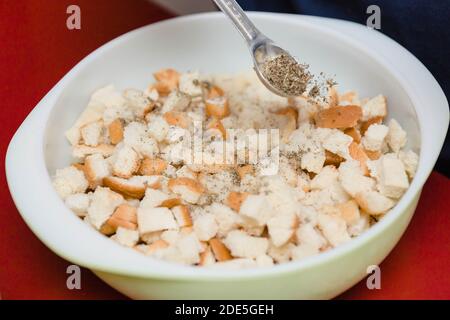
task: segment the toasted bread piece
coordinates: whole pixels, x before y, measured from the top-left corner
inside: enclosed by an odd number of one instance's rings
[[[120,227],[133,230],[137,230],[137,209],[134,207],[127,204],[123,204],[118,206],[111,217],[107,221],[106,223],[113,228],[118,229],[116,228]]]
[[[165,207],[170,209],[176,206],[178,206],[182,204],[182,203],[181,199],[177,198],[170,198],[161,202],[160,207]]]
[[[108,187],[113,190],[123,195],[123,196],[137,199],[141,199],[144,197],[147,186],[151,187],[153,185],[159,183],[159,177],[155,176],[149,176],[152,177],[150,181],[146,181],[136,176],[130,179],[126,179],[117,177],[110,176],[103,179],[103,185]]]
[[[140,234],[145,234],[151,232],[170,229],[175,230],[179,228],[176,222],[170,209],[162,207],[155,208],[147,207],[139,207],[137,211],[138,223],[138,227]]]
[[[354,127],[352,127],[344,130],[344,133],[352,137],[354,142],[359,143],[360,143],[361,139],[361,135],[359,131]]]
[[[147,254],[151,254],[159,250],[169,247],[169,244],[165,241],[161,239],[157,240],[148,246],[147,250],[146,251]]]
[[[188,202],[193,204],[197,203],[200,197],[205,191],[204,187],[196,180],[188,178],[182,177],[170,179],[168,183],[169,189],[173,192],[180,195],[182,199]]]
[[[236,167],[236,171],[239,176],[241,180],[248,174],[252,174],[254,173],[254,169],[252,165],[248,164],[249,165],[238,166]]]
[[[335,165],[333,166],[339,167],[340,163],[344,161],[345,159],[342,157],[338,155],[327,150],[325,150],[325,155],[326,157],[324,165],[326,166],[331,165]]]
[[[158,158],[144,158],[141,163],[139,170],[138,169],[139,174],[144,175],[159,175],[163,173],[165,171],[167,167],[167,163],[165,160]]]
[[[351,225],[355,223],[359,220],[360,216],[360,213],[358,205],[356,201],[354,200],[349,200],[349,201],[337,205],[337,210],[338,208],[341,218],[342,218],[346,221],[347,225]]]
[[[227,117],[230,113],[229,107],[228,100],[225,96],[223,91],[220,87],[216,86],[211,86],[206,92],[204,96],[206,116],[214,117],[220,119]]]
[[[208,125],[207,128],[210,129],[214,129],[219,131],[222,136],[222,137],[225,141],[226,137],[226,130],[222,123],[221,122],[218,118],[214,118]]]
[[[84,167],[84,171],[85,175],[89,182],[89,187],[94,190],[97,186],[102,185],[103,178],[110,175],[111,171],[110,166],[107,161],[101,154],[92,154],[94,155],[87,156],[85,162]]]
[[[245,192],[244,193],[238,192],[230,192],[227,198],[226,203],[229,207],[238,212],[239,212],[241,205],[246,198],[250,194]]]
[[[221,240],[217,238],[214,238],[209,240],[209,244],[211,248],[216,260],[219,261],[224,261],[231,260],[232,258],[231,254],[228,248],[223,244]]]
[[[363,135],[364,135],[368,128],[373,124],[381,124],[383,120],[383,117],[379,116],[375,117],[374,117],[362,122],[360,126],[360,134]]]
[[[123,140],[124,132],[124,128],[121,119],[114,119],[108,127],[108,129],[110,140],[113,145],[117,144]]]
[[[189,127],[190,123],[191,122],[189,117],[184,112],[170,111],[165,113],[164,112],[163,116],[166,122],[170,125],[181,127],[181,128],[186,129]]]
[[[199,267],[200,266],[205,266],[214,264],[216,261],[216,260],[212,251],[210,247],[208,245],[200,255]]]
[[[370,191],[366,192],[361,192],[356,194],[355,199],[359,205],[363,210],[369,214],[374,215],[380,215],[385,213],[394,206],[395,202],[387,197],[376,191]]]
[[[190,227],[193,225],[191,216],[188,207],[184,205],[178,205],[172,208],[172,212],[180,228],[186,227]]]
[[[351,105],[347,106],[337,106],[322,110],[316,113],[315,118],[316,126],[324,128],[329,128],[344,129],[354,127],[362,117],[362,111],[360,107],[355,105]]]
[[[77,145],[73,147],[72,154],[75,158],[85,158],[86,156],[98,153],[106,157],[111,156],[114,151],[114,146],[112,145],[104,144],[100,144],[95,147],[91,147],[86,145]]]
[[[157,90],[159,94],[164,96],[167,95],[173,90],[177,88],[179,83],[180,75],[176,70],[172,69],[168,68],[170,69],[162,69],[158,71],[153,74],[154,78],[158,81],[153,85],[156,90]]]
[[[369,173],[367,165],[367,160],[369,160],[369,158],[362,147],[358,144],[354,142],[352,142],[349,147],[349,152],[351,157],[356,160],[359,161],[362,171],[364,175],[368,175]]]
[[[123,146],[117,153],[113,166],[113,175],[123,178],[129,178],[139,169],[140,163],[140,158],[138,153],[131,147],[127,146]]]

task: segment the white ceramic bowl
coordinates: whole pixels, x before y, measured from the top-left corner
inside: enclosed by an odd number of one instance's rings
[[[372,96],[382,92],[389,100],[389,116],[397,118],[408,132],[409,147],[421,152],[418,171],[408,191],[385,218],[362,235],[346,244],[318,256],[269,268],[237,271],[221,271],[182,266],[152,259],[120,246],[88,227],[65,206],[52,187],[50,178],[55,169],[70,164],[70,148],[63,135],[85,106],[91,93],[101,86],[114,82],[120,89],[131,86],[144,87],[150,82],[152,71],[169,66],[179,70],[198,69],[204,72],[233,72],[251,68],[251,60],[243,41],[227,20],[219,12],[178,18],[151,25],[126,34],[96,50],[77,65],[49,92],[24,121],[11,141],[6,158],[7,179],[12,196],[23,218],[36,235],[55,253],[74,263],[91,269],[101,278],[115,288],[133,298],[235,298],[331,298],[346,290],[364,277],[368,266],[380,263],[395,245],[408,225],[416,206],[422,187],[434,165],[442,145],[449,121],[448,104],[439,85],[419,61],[392,40],[358,25],[333,20],[289,15],[256,13],[251,15],[257,26],[289,51],[311,65],[312,70],[335,74],[342,90],[355,89],[363,96]]]

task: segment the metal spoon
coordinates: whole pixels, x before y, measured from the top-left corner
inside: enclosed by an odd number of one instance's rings
[[[288,96],[284,92],[273,86],[266,78],[263,71],[263,66],[265,62],[282,54],[286,55],[295,60],[287,51],[274,44],[274,42],[258,30],[235,0],[213,0],[220,9],[223,12],[228,16],[245,40],[249,48],[253,58],[254,66],[255,71],[261,81],[269,90],[278,95],[283,96]]]

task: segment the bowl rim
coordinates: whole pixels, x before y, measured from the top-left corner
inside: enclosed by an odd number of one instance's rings
[[[403,215],[412,201],[419,195],[421,189],[432,169],[444,141],[446,129],[442,130],[441,126],[432,131],[433,135],[439,133],[439,142],[433,145],[423,144],[430,139],[424,139],[425,133],[423,127],[431,127],[425,123],[425,113],[416,105],[424,99],[413,90],[407,77],[395,69],[393,64],[368,49],[361,43],[342,33],[314,23],[307,19],[301,20],[298,15],[267,13],[249,13],[255,21],[266,20],[297,25],[305,30],[310,30],[346,43],[388,70],[389,74],[402,86],[412,102],[418,118],[421,141],[421,154],[416,175],[407,191],[397,204],[384,218],[361,235],[349,242],[331,250],[299,261],[293,261],[268,268],[256,268],[241,270],[218,270],[180,265],[148,257],[123,247],[100,235],[97,231],[91,230],[97,234],[98,246],[94,251],[99,252],[100,247],[113,251],[116,258],[130,259],[130,262],[142,262],[142,265],[129,265],[99,256],[64,251],[69,242],[77,241],[67,237],[60,242],[46,232],[45,228],[32,216],[30,207],[24,204],[22,197],[24,185],[19,180],[18,158],[20,151],[37,152],[39,160],[34,169],[39,171],[36,175],[45,180],[39,182],[52,188],[50,178],[45,165],[44,145],[46,122],[55,102],[66,84],[77,75],[78,71],[107,51],[113,50],[115,46],[145,32],[155,32],[169,24],[185,24],[191,21],[204,21],[224,18],[220,12],[196,14],[169,19],[136,29],[112,40],[94,51],[72,68],[66,75],[33,110],[15,134],[8,148],[6,162],[7,181],[14,201],[20,213],[33,232],[54,252],[68,260],[89,268],[104,272],[137,277],[194,280],[208,280],[247,279],[276,276],[311,268],[343,256],[364,245],[380,234]],[[74,230],[77,222],[81,227],[82,222],[66,207],[53,189],[53,194],[48,194],[49,198],[47,202],[52,203],[54,210],[62,210],[71,212]],[[448,104],[442,90],[426,68],[422,66],[435,82],[431,84],[443,94],[439,99],[443,105],[439,113],[447,107],[446,112],[441,115],[448,128]],[[29,146],[23,146],[24,136],[31,131],[34,132],[34,143]],[[408,55],[418,61],[405,49],[398,45],[403,51],[404,58]],[[39,203],[39,197],[29,202]],[[153,270],[147,266],[159,266]],[[430,152],[423,156],[424,151]]]

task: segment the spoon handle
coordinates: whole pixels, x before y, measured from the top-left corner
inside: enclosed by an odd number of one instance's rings
[[[235,0],[213,0],[220,9],[223,12],[227,15],[236,27],[246,41],[250,48],[255,46],[256,42],[260,42],[263,38],[267,38],[261,34],[261,33],[250,20],[247,16],[243,10]]]

